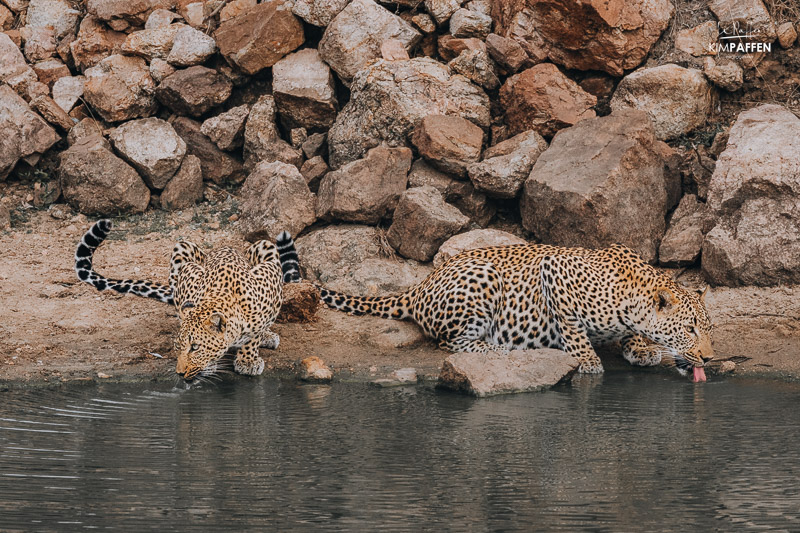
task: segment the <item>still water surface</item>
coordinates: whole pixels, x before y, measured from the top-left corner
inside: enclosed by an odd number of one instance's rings
[[[695,385],[673,376],[626,371],[581,379],[548,392],[478,400],[418,387],[380,389],[358,384],[306,385],[267,379],[246,379],[182,391],[165,384],[110,384],[0,393],[0,531],[80,531],[91,529],[131,531],[310,530],[333,531],[713,531],[800,530],[800,385],[763,381],[717,380]]]

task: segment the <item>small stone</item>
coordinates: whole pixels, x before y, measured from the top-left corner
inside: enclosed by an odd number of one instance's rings
[[[442,367],[437,386],[480,397],[502,394],[536,391],[552,387],[561,382],[568,381],[577,370],[578,359],[560,350],[548,349],[514,350],[507,354],[495,352],[482,353],[456,353],[448,356]]]
[[[232,0],[227,3],[219,13],[219,19],[220,23],[231,19],[244,13],[248,10],[257,5],[257,0]]]
[[[4,205],[0,203],[0,230],[7,230],[11,228],[11,214],[9,209]]]
[[[152,11],[148,17],[144,27],[147,30],[169,27],[174,21],[180,18],[180,16],[172,11],[165,9],[157,9]]]
[[[326,27],[331,23],[339,12],[347,6],[350,0],[296,0],[293,9],[293,13],[310,24],[321,27]]]
[[[510,74],[514,74],[529,62],[529,57],[520,44],[513,40],[493,33],[486,37],[486,47],[489,54],[493,60],[497,62],[500,66]]]
[[[738,91],[743,86],[743,68],[733,61],[728,61],[717,63],[713,58],[706,58],[704,61],[704,72],[707,78],[716,86],[722,89],[732,92]]]
[[[41,116],[51,124],[56,126],[64,132],[69,132],[75,123],[71,117],[49,96],[38,96],[31,101],[31,107],[38,111]]]
[[[64,63],[57,59],[48,59],[34,64],[33,68],[40,82],[52,87],[55,81],[65,76],[68,77],[72,75],[69,69]]]
[[[40,209],[54,203],[61,195],[61,189],[59,181],[58,179],[46,182],[36,182],[34,186],[33,203],[34,207]]]
[[[316,156],[304,162],[300,170],[308,185],[315,191],[320,181],[330,169],[324,159],[320,156]]]
[[[177,70],[165,60],[160,58],[155,58],[150,61],[149,72],[155,83],[159,84],[166,78],[175,72]]]
[[[308,136],[306,128],[302,127],[297,128],[292,128],[290,132],[290,143],[294,148],[301,149],[303,143],[307,140]]]
[[[326,135],[323,133],[315,133],[308,136],[307,140],[302,145],[302,150],[308,160],[318,155],[322,155],[326,139]]]
[[[458,180],[430,166],[423,159],[415,161],[409,174],[408,183],[409,188],[418,187],[429,185],[440,191],[447,202],[454,205],[477,226],[485,227],[496,213],[496,208],[487,198],[485,194],[477,191],[471,182]]]
[[[708,21],[695,27],[679,31],[675,39],[675,48],[680,50],[693,56],[703,56],[716,55],[713,45],[718,44],[718,24],[714,21]]]
[[[249,170],[254,168],[260,162],[266,162],[281,161],[299,168],[302,164],[302,153],[280,138],[276,122],[276,104],[272,95],[263,95],[252,107],[245,126],[244,145],[245,168]]]
[[[90,15],[82,19],[76,40],[70,43],[70,49],[76,68],[82,72],[89,68],[93,67],[111,55],[121,53],[121,48],[127,37],[124,33],[113,31],[95,17]]]
[[[92,118],[84,118],[72,127],[67,137],[67,142],[69,146],[82,142],[89,137],[95,136],[102,140],[103,138],[104,125]],[[111,148],[109,144],[107,148]]]
[[[0,32],[10,30],[13,28],[15,21],[15,17],[14,13],[4,6],[5,5],[0,4]]]
[[[179,67],[187,67],[202,64],[217,51],[216,41],[213,38],[198,30],[189,26],[185,26],[180,28],[176,33],[174,39],[174,43],[166,59],[169,64]]]
[[[492,17],[486,14],[462,8],[460,8],[450,17],[450,32],[454,37],[461,38],[473,37],[481,39],[485,39],[492,30]]]
[[[314,285],[306,280],[299,283],[288,283],[283,285],[283,302],[279,313],[276,322],[281,323],[308,323],[314,321],[321,303],[319,289]]]
[[[240,183],[244,178],[244,171],[240,161],[219,149],[208,137],[201,132],[201,125],[195,121],[185,117],[176,117],[171,123],[176,132],[180,135],[186,144],[188,154],[197,156],[200,160],[204,179],[211,181],[218,185],[224,185],[230,183]]]
[[[186,69],[179,70],[165,78],[155,91],[156,96],[161,103],[169,108],[175,113],[193,116],[201,116],[214,107],[223,104],[231,95],[232,85],[225,77],[214,70],[201,66],[193,66]]]
[[[130,33],[123,44],[122,49],[123,53],[143,57],[149,61],[155,58],[166,58],[173,46],[176,34],[180,28],[187,26],[180,24],[173,24],[168,26],[151,29],[146,29]]]
[[[112,378],[112,376],[103,372],[98,372],[97,375],[98,378],[103,379],[108,379]]]
[[[300,379],[304,381],[315,382],[330,382],[333,376],[332,370],[325,364],[323,360],[316,356],[312,356],[302,360],[300,364]]]
[[[175,210],[188,209],[203,199],[203,189],[202,168],[198,157],[191,155],[187,155],[183,160],[179,169],[175,175],[171,178],[162,191],[160,198],[161,207],[167,210]]]
[[[777,27],[777,32],[779,43],[781,47],[787,49],[793,46],[797,38],[797,33],[794,26],[794,23],[790,22],[784,22]]]
[[[484,134],[482,129],[466,119],[460,117],[441,115],[429,115],[423,119],[415,129],[411,139],[421,155],[433,165],[443,171],[452,173],[458,176],[466,176],[468,164],[479,161],[482,147]]]
[[[424,33],[429,34],[435,32],[436,28],[436,24],[432,18],[432,17],[427,14],[423,13],[419,13],[412,16],[411,19],[414,24]]]
[[[457,57],[465,50],[486,50],[486,45],[482,40],[475,38],[455,38],[448,34],[444,34],[439,36],[437,43],[438,47],[438,52],[442,59],[449,62]]]
[[[425,0],[424,4],[427,11],[439,26],[448,21],[453,14],[460,8],[461,0]]]
[[[169,123],[161,119],[155,118],[147,118],[128,122],[116,128],[111,134],[110,138],[116,151],[140,172],[149,187],[156,189],[163,189],[178,169],[186,153],[186,144]]]
[[[470,220],[455,207],[446,203],[441,193],[433,187],[424,186],[407,190],[400,198],[394,213],[393,221],[386,235],[389,244],[405,257],[422,261],[430,261],[444,242],[450,237],[465,228]]]
[[[53,100],[66,112],[68,113],[82,96],[84,91],[85,79],[83,76],[68,76],[60,78],[54,82],[52,89]]]
[[[408,52],[402,42],[396,39],[388,39],[381,43],[380,47],[381,57],[387,61],[408,60],[409,56]]]
[[[468,172],[470,179],[477,189],[484,192],[492,197],[509,199],[517,197],[530,173],[537,159],[548,147],[547,143],[542,136],[532,130],[527,132],[521,133],[486,150],[483,161],[468,166]]]
[[[667,231],[659,246],[659,263],[668,267],[680,267],[692,265],[696,262],[700,255],[705,235],[713,225],[713,219],[705,204],[699,203],[695,195],[688,194],[682,198],[679,205],[673,214]]]
[[[736,371],[737,367],[736,363],[732,361],[728,360],[726,361],[722,361],[719,368],[718,373],[732,373]]]
[[[201,128],[201,132],[207,136],[222,150],[228,151],[237,149],[243,145],[245,126],[250,110],[249,106],[245,105],[241,105],[233,108],[214,117],[212,117],[203,122]]]
[[[35,27],[25,26],[20,31],[24,44],[23,52],[28,61],[33,62],[48,59],[56,55],[57,44],[54,31],[51,27]]]
[[[31,109],[29,105],[10,87],[4,84],[0,84],[0,130],[2,134],[0,138],[0,181],[4,180],[20,159],[24,159],[29,162],[38,162],[39,156],[44,153],[61,138],[50,125]]]
[[[486,50],[465,50],[457,57],[449,62],[448,66],[455,72],[464,76],[487,90],[492,90],[496,89],[501,85],[494,65]]]

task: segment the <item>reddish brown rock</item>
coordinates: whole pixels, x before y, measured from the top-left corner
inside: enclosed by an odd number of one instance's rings
[[[317,217],[324,219],[336,219],[352,222],[376,224],[394,210],[400,196],[406,189],[407,177],[412,161],[411,149],[405,148],[389,148],[385,146],[380,146],[370,150],[364,159],[358,160],[343,166],[339,170],[327,173],[320,183],[317,200]]]
[[[569,69],[590,70],[601,70],[620,77],[624,72],[640,65],[669,23],[674,9],[670,0],[616,0],[606,1],[558,0],[496,0],[492,5],[492,15],[496,25],[495,31],[502,36],[512,38],[520,43],[534,62],[541,62],[547,58]]]
[[[176,210],[187,209],[199,202],[203,197],[203,184],[202,169],[199,158],[193,155],[189,155],[184,158],[178,171],[169,181],[164,188],[160,196],[161,208],[168,210]]]
[[[442,170],[462,177],[466,175],[469,164],[476,162],[480,159],[484,136],[483,130],[468,120],[459,117],[442,115],[429,115],[422,119],[414,130],[411,140],[418,150],[420,154],[434,166]]]
[[[456,38],[449,34],[439,35],[437,43],[439,54],[444,61],[450,61],[456,58],[465,50],[475,50],[482,51],[486,50],[486,45],[482,40],[475,38]]]
[[[492,19],[489,15],[463,8],[460,8],[451,16],[449,24],[450,33],[457,38],[467,38],[471,37],[483,39],[491,32],[492,26]]]
[[[244,141],[244,148],[245,168],[249,170],[254,168],[260,162],[265,161],[269,162],[280,161],[293,165],[298,168],[303,164],[302,152],[280,138],[276,122],[276,105],[272,95],[263,95],[252,107],[245,126]]]
[[[302,174],[309,186],[313,191],[317,191],[320,180],[328,173],[329,168],[324,159],[320,156],[316,156],[304,162],[300,170]]]
[[[488,52],[492,59],[498,63],[507,73],[513,74],[522,68],[530,61],[527,54],[520,44],[512,39],[492,33],[487,36],[485,43]]]
[[[790,48],[794,44],[797,39],[797,34],[793,22],[784,22],[778,26],[777,33],[778,41],[782,48]]]
[[[4,180],[20,159],[25,158],[38,161],[38,157],[49,149],[59,138],[54,129],[38,115],[32,111],[28,104],[8,86],[0,84],[0,131],[4,132],[0,138],[0,181]]]
[[[31,100],[31,107],[37,111],[46,121],[55,126],[64,132],[69,132],[75,123],[71,117],[51,98],[45,95],[41,95]]]
[[[716,55],[716,51],[713,46],[718,42],[718,24],[714,21],[708,21],[697,26],[679,31],[675,39],[675,48],[680,50],[693,56],[701,56]]]
[[[409,174],[408,181],[409,188],[418,187],[428,185],[437,189],[444,197],[447,202],[455,206],[477,226],[485,227],[494,216],[496,212],[494,204],[488,200],[485,194],[476,190],[471,182],[458,180],[430,166],[423,159],[415,161]]]
[[[582,120],[595,117],[595,113],[592,108],[597,102],[596,98],[582,90],[577,84],[562,74],[554,64],[546,63],[532,67],[507,79],[500,91],[500,100],[506,111],[505,122],[509,128],[508,133],[512,135],[533,129],[545,137],[552,137],[558,130],[576,124]]]
[[[210,139],[201,132],[201,125],[195,121],[186,117],[176,117],[171,123],[176,132],[181,136],[187,147],[187,154],[196,156],[200,161],[203,177],[208,180],[220,185],[231,183],[240,183],[244,178],[244,171],[240,161],[219,149]]]
[[[69,69],[64,63],[57,59],[48,59],[34,64],[33,68],[37,75],[39,81],[47,85],[52,88],[54,83],[60,78],[72,76]]]
[[[694,69],[686,69],[673,64],[668,64],[655,67],[640,69],[626,76],[618,85],[610,104],[612,111],[630,108],[645,111],[653,123],[657,137],[662,140],[673,139],[704,125],[711,111],[712,103],[712,89],[701,71]]]
[[[233,150],[242,146],[244,138],[245,125],[250,111],[249,105],[242,105],[233,108],[216,116],[210,118],[203,122],[201,129],[202,133],[209,137],[221,150]]]
[[[499,198],[516,198],[538,157],[547,149],[547,143],[542,136],[534,131],[529,131],[517,135],[486,150],[483,161],[472,164],[468,167],[468,171],[470,179],[477,189],[492,197]]]
[[[83,214],[100,216],[137,213],[144,212],[150,201],[150,191],[135,170],[105,147],[100,137],[88,137],[84,143],[77,143],[61,154],[59,173],[64,198],[72,207]]]
[[[171,9],[175,7],[175,0],[87,0],[86,5],[87,11],[98,19],[107,22],[111,28],[117,31],[123,31],[133,26],[143,26],[152,12],[157,9]]]
[[[275,240],[284,229],[294,236],[316,221],[314,210],[315,200],[304,179],[295,166],[276,161],[259,163],[246,180],[240,191],[240,196],[243,200],[241,206],[240,227],[247,240],[254,241],[261,239]]]
[[[186,69],[179,70],[165,78],[156,90],[156,96],[161,103],[169,108],[175,113],[193,116],[201,116],[213,108],[225,102],[231,94],[232,86],[231,82],[215,70],[200,66],[194,66]]]
[[[234,64],[247,74],[251,75],[273,65],[287,54],[298,48],[305,41],[302,22],[292,14],[292,3],[281,0],[268,0],[247,10],[238,16],[222,22],[214,34],[220,53],[229,61]]]
[[[273,66],[273,93],[277,107],[285,124],[291,127],[319,128],[328,129],[335,120],[338,104],[335,93],[334,79],[330,67],[323,62],[315,49],[304,49],[286,56]]]
[[[424,186],[407,190],[401,197],[394,214],[393,221],[386,235],[389,244],[403,256],[420,261],[430,261],[445,241],[450,237],[465,228],[470,220],[455,207],[446,203],[440,192],[433,187]]]
[[[412,47],[421,39],[421,35],[409,24],[372,0],[352,0],[335,18],[326,29],[318,48],[320,56],[339,76],[348,85],[357,72],[373,60],[381,57],[380,52],[381,43],[389,39],[398,39],[407,49]]]
[[[54,30],[50,27],[42,27],[36,28],[26,26],[20,29],[20,33],[24,42],[23,52],[27,60],[31,62],[46,60],[56,55],[57,44]]]
[[[76,40],[70,43],[70,49],[76,68],[82,72],[96,65],[108,56],[119,53],[126,38],[126,34],[111,30],[95,17],[90,15],[82,19]]]
[[[720,61],[718,62],[711,58],[704,59],[704,73],[708,79],[716,86],[722,89],[733,92],[741,89],[743,82],[743,70],[741,66],[734,61]]]
[[[404,44],[397,39],[391,38],[382,42],[380,48],[380,54],[382,58],[391,61],[406,60],[410,58],[407,50]]]
[[[300,379],[304,381],[317,382],[322,382],[322,383],[331,381],[333,374],[332,370],[325,364],[323,360],[315,356],[304,358],[300,363]]]
[[[488,54],[485,50],[465,50],[457,57],[448,63],[448,66],[455,72],[462,75],[487,90],[492,90],[497,89],[500,85],[495,66]]]
[[[116,122],[153,115],[157,107],[154,95],[155,85],[149,73],[146,62],[141,58],[118,55],[112,55],[85,71],[86,81],[84,88],[84,98],[100,115],[105,121]]]
[[[635,110],[624,110],[605,117],[588,119],[558,133],[547,150],[539,156],[524,186],[520,207],[523,226],[543,242],[563,246],[580,246],[590,248],[603,248],[615,243],[621,243],[635,250],[647,261],[654,262],[658,245],[664,234],[667,202],[663,163],[657,146],[653,128],[646,114]]]

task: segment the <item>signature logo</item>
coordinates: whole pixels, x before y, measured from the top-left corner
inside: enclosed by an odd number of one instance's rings
[[[760,28],[755,28],[751,23],[743,24],[736,21],[727,24],[717,23],[718,35],[718,41],[710,44],[710,51],[717,54],[726,53],[737,53],[746,54],[760,52],[771,52],[772,45],[764,31]]]

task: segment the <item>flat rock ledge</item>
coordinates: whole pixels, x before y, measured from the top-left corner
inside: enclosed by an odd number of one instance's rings
[[[539,391],[570,380],[578,367],[578,360],[563,351],[554,349],[514,350],[506,355],[497,352],[481,353],[469,353],[465,352],[452,354],[444,361],[438,381],[437,387],[451,390],[479,397],[525,392]]]

